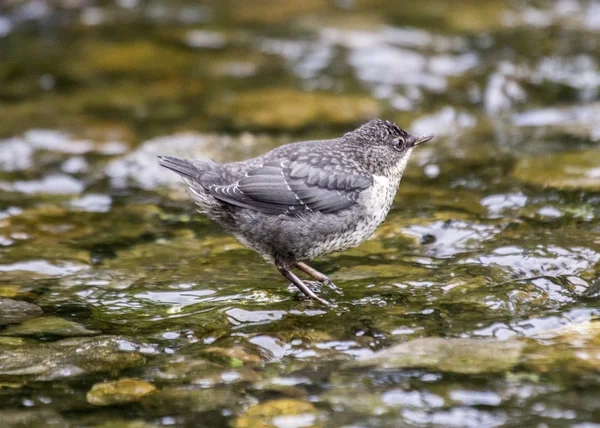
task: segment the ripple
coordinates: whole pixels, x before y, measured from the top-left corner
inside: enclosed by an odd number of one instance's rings
[[[496,248],[491,254],[481,255],[475,258],[470,258],[462,261],[462,263],[474,263],[486,266],[499,266],[507,268],[518,275],[537,276],[550,275],[554,276],[561,275],[574,275],[591,267],[600,260],[600,254],[588,248],[578,247],[563,248],[555,245],[543,246],[539,245],[533,249],[526,249],[515,246],[508,246]]]
[[[495,226],[470,223],[458,221],[449,222],[447,221],[440,221],[425,225],[416,225],[402,230],[406,234],[420,238],[425,235],[430,235],[434,237],[433,242],[426,245],[426,252],[440,258],[447,258],[466,251],[475,249],[479,247],[482,241],[489,240],[501,231]]]

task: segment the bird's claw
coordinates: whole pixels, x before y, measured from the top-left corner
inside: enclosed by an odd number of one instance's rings
[[[339,295],[343,295],[343,291],[338,287],[328,278],[326,278],[323,282],[324,285],[334,292]]]

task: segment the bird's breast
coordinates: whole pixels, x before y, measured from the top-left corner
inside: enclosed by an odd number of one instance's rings
[[[373,175],[373,185],[362,192],[359,198],[359,203],[362,207],[365,213],[377,214],[382,212],[385,217],[390,208],[397,190],[398,185],[388,178],[388,177],[380,175]]]

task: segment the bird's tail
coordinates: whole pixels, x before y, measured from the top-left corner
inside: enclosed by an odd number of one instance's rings
[[[197,167],[190,161],[168,156],[158,156],[158,161],[161,166],[171,170],[175,172],[183,177],[188,178],[194,180],[198,180],[201,174],[202,174],[202,170]]]

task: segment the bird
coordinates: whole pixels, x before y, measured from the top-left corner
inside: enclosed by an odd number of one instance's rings
[[[330,306],[329,302],[311,290],[309,281],[302,280],[292,270],[296,268],[334,291],[339,291],[330,278],[308,265],[310,261],[320,256],[353,248],[372,236],[389,212],[411,153],[418,146],[434,138],[433,134],[420,136],[412,135],[391,121],[374,119],[353,130],[333,139],[296,142],[280,146],[257,157],[243,161],[220,164],[208,159],[183,159],[167,156],[158,156],[158,164],[182,176],[199,212],[208,216],[245,246],[255,251],[268,262],[273,263],[281,274],[307,296],[324,305]]]

